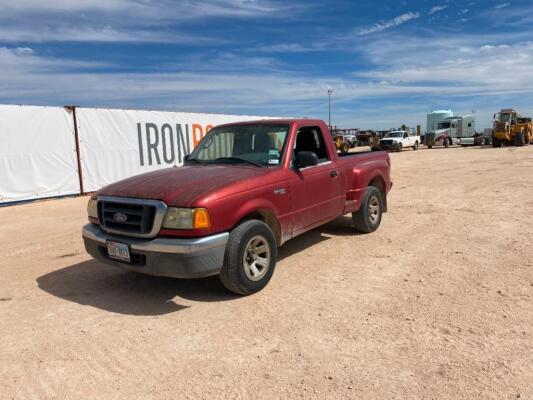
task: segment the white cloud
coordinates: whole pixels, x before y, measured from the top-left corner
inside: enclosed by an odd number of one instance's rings
[[[280,43],[278,44],[259,46],[252,50],[257,51],[272,53],[297,53],[319,51],[328,50],[328,46],[324,45],[316,44],[305,46],[298,43]]]
[[[265,0],[260,2],[248,0],[182,0],[178,1],[168,0],[88,0],[81,1],[63,0],[46,1],[35,0],[19,0],[15,1],[2,1],[2,11],[4,15],[25,15],[38,13],[47,14],[70,13],[74,17],[75,13],[88,12],[110,13],[125,16],[136,16],[148,19],[186,19],[202,17],[223,16],[258,16],[279,11],[280,9],[287,8],[272,0]]]
[[[509,4],[511,3],[502,3],[497,5],[493,8],[498,9],[500,9],[505,8],[511,5]]]
[[[187,21],[210,18],[254,18],[269,15],[283,15],[282,11],[290,10],[292,6],[283,5],[277,0],[254,1],[250,0],[183,0],[179,1],[165,0],[86,0],[82,1],[60,0],[49,1],[33,0],[1,1],[0,26],[0,41],[5,43],[61,41],[114,42],[166,42],[183,43],[194,39],[196,44],[209,41],[200,34],[186,32],[182,25]]]
[[[419,18],[420,14],[417,12],[409,12],[398,16],[388,21],[384,21],[376,24],[371,27],[358,30],[358,35],[366,35],[382,31],[391,28],[401,25],[411,20]]]
[[[445,9],[449,7],[446,5],[438,5],[433,7],[428,11],[428,15],[431,15],[438,12],[445,10]]]
[[[484,37],[475,38],[453,39],[446,39],[427,41],[416,39],[398,38],[402,45],[397,41],[373,44],[369,50],[375,62],[386,63],[385,56],[396,61],[381,69],[367,72],[360,75],[373,79],[396,82],[397,85],[430,87],[441,92],[452,88],[457,94],[468,95],[486,96],[498,93],[525,93],[533,91],[533,84],[528,77],[533,76],[533,42],[494,45],[490,44],[480,44]]]

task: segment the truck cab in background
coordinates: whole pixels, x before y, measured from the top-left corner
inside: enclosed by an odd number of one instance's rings
[[[406,130],[398,130],[396,131],[391,131],[385,134],[385,136],[380,140],[379,144],[380,150],[390,150],[401,151],[402,149],[411,147],[413,150],[417,150],[420,143],[420,136],[413,132]]]
[[[425,139],[425,143],[430,150],[434,146],[441,146],[448,147],[453,144],[468,145],[478,144],[476,141],[475,118],[473,115],[467,115],[463,116],[455,116],[447,117],[438,123],[436,130],[426,133]]]

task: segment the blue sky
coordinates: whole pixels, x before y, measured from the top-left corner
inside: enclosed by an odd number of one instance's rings
[[[494,112],[503,107],[515,107],[524,114],[533,115],[533,1],[496,0],[458,1],[447,0],[389,1],[191,0],[187,1],[153,0],[90,0],[80,1],[0,0],[0,104],[74,105],[283,116],[303,116],[327,119],[327,90],[332,88],[332,123],[343,127],[388,128],[404,123],[425,125],[425,114],[432,109],[451,108],[459,114],[476,111],[479,129],[489,126]]]

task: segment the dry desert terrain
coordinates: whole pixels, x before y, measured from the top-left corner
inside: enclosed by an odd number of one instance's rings
[[[167,279],[127,273],[93,261],[84,251],[80,231],[86,220],[87,197],[59,199],[0,208],[0,399],[9,399],[498,399],[533,398],[533,146],[521,148],[458,148],[409,151],[391,154],[394,186],[389,198],[389,209],[378,232],[367,236],[354,233],[348,216],[292,240],[280,249],[279,260],[273,279],[264,291],[248,297],[237,297],[224,290],[217,277],[191,281]]]

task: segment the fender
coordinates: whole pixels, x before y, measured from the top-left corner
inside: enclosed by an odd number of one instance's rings
[[[390,189],[390,181],[387,177],[387,173],[389,166],[386,161],[375,161],[361,166],[352,170],[351,182],[347,181],[346,202],[344,213],[350,213],[358,210],[360,206],[361,200],[364,195],[366,188],[372,183],[376,183],[374,186],[378,187],[386,196]],[[371,164],[373,168],[371,169],[372,173],[369,173],[370,168],[366,168]]]
[[[286,240],[290,239],[290,225],[288,219],[282,219],[280,222],[279,211],[275,204],[267,199],[263,198],[254,198],[244,202],[235,212],[233,220],[237,221],[231,229],[240,224],[244,220],[251,216],[254,217],[258,217],[266,223],[272,230],[276,239],[278,246],[282,245]]]

